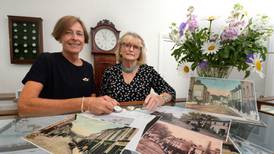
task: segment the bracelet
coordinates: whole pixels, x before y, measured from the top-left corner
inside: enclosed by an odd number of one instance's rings
[[[81,100],[81,112],[84,112],[84,101],[85,97],[83,96]]]

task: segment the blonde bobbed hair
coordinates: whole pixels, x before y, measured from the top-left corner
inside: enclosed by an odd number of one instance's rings
[[[116,60],[118,63],[122,63],[122,57],[120,53],[121,51],[122,44],[125,43],[127,35],[128,36],[130,36],[136,39],[139,39],[141,41],[142,49],[141,47],[141,52],[139,58],[138,57],[137,62],[140,66],[141,65],[146,63],[146,55],[145,53],[146,49],[144,41],[140,35],[136,33],[132,32],[128,32],[126,33],[119,39],[118,43],[118,47],[115,53],[116,55]]]

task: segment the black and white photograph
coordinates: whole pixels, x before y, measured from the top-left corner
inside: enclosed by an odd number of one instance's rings
[[[153,112],[152,114],[161,116],[161,120],[192,131],[216,138],[225,141],[227,141],[231,124],[231,119],[219,117],[212,116],[212,115],[195,112],[192,110],[175,107],[169,108],[171,107],[163,107],[157,111]]]

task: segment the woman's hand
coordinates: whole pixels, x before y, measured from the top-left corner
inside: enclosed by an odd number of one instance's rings
[[[145,109],[152,111],[154,110],[158,107],[164,104],[165,102],[165,100],[160,95],[154,94],[149,94],[146,98],[144,103]]]
[[[85,98],[84,105],[84,107],[85,111],[89,111],[94,114],[97,115],[105,114],[109,114],[109,113],[113,112],[113,107],[120,104],[116,101],[117,100],[110,98],[112,97],[106,96],[103,96],[99,97],[89,97]]]

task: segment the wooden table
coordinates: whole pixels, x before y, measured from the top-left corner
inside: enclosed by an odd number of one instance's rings
[[[17,99],[16,101],[15,97],[11,97],[10,95],[4,98],[0,99],[0,116],[9,116],[13,115],[13,116],[18,114],[17,103]],[[120,102],[120,106],[122,107],[131,106],[139,106],[143,105],[144,101],[132,101],[128,102]],[[175,103],[185,102],[187,100],[184,98],[177,98],[175,101]],[[166,104],[169,105],[173,105],[170,103]]]
[[[16,101],[12,99],[13,100],[0,100],[0,116],[4,116],[17,115],[18,112],[17,107],[17,103]]]

